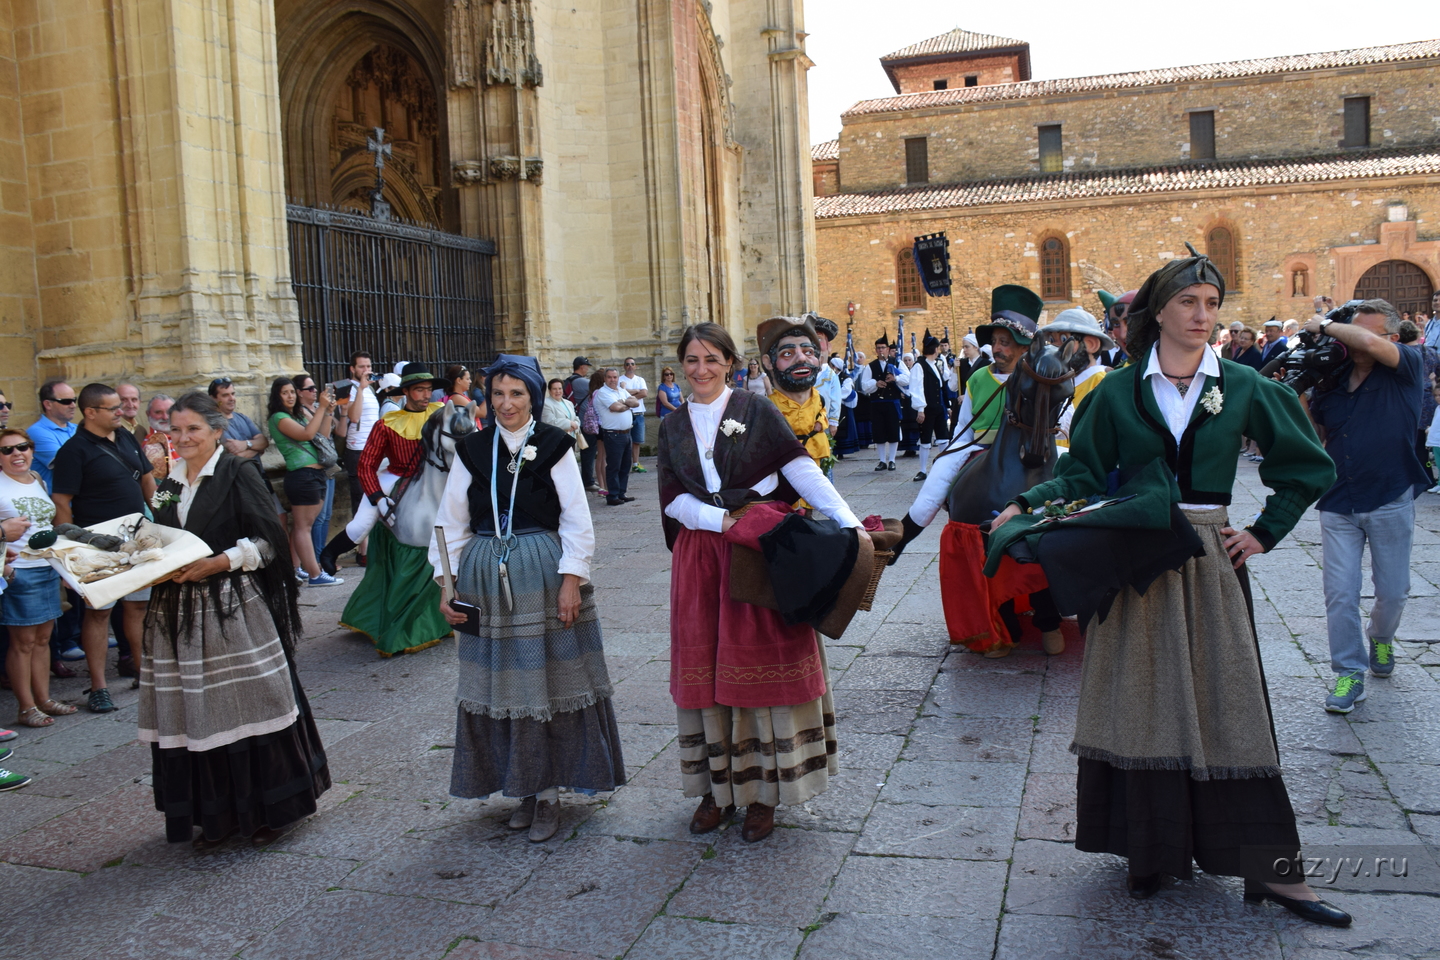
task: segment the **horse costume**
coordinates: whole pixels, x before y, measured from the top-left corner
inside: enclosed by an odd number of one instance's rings
[[[439,610],[440,597],[427,556],[433,525],[458,441],[476,429],[470,406],[448,400],[421,411],[399,410],[387,413],[373,428],[359,462],[360,484],[374,512],[363,509],[355,522],[369,520],[371,537],[365,578],[347,603],[340,625],[367,634],[383,657],[430,647],[453,632]],[[441,384],[418,364],[410,364],[402,381],[407,387],[426,381]],[[332,541],[325,554],[337,556],[336,542]],[[378,466],[388,459],[384,478]],[[336,537],[350,539],[351,528]]]
[[[920,493],[904,519],[905,536],[896,555],[932,521],[943,503],[950,516],[942,536],[940,555],[941,595],[951,642],[994,656],[1006,654],[1019,636],[1016,601],[1031,596],[1042,633],[1058,631],[1059,618],[1049,600],[1046,578],[1036,565],[1020,565],[1007,558],[993,578],[983,576],[985,554],[981,529],[1016,495],[1053,476],[1056,459],[1055,425],[1072,390],[1070,372],[1056,349],[1036,338],[1036,322],[1043,305],[1039,297],[1021,286],[1005,285],[992,292],[992,322],[975,331],[982,344],[989,343],[996,328],[1006,330],[1017,345],[1029,347],[1010,374],[1001,373],[995,363],[970,376],[956,436],[935,460]]]

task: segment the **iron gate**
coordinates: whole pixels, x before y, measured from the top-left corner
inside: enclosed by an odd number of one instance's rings
[[[372,354],[377,376],[399,360],[426,362],[438,377],[449,363],[461,363],[473,369],[486,365],[494,356],[493,241],[474,239],[404,223],[378,220],[362,215],[287,204],[293,286],[299,307],[305,370],[323,383],[348,377],[348,356],[355,350]]]

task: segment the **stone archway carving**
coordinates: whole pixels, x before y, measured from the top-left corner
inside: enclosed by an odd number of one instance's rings
[[[1354,298],[1360,280],[1371,268],[1385,261],[1402,260],[1411,263],[1424,272],[1433,290],[1440,285],[1440,240],[1418,241],[1416,221],[1383,222],[1379,226],[1379,242],[1331,248],[1336,273],[1333,298],[1339,303]]]
[[[1422,268],[1406,260],[1385,260],[1370,268],[1357,282],[1352,296],[1356,299],[1381,299],[1387,301],[1399,312],[1429,312],[1434,286]]]

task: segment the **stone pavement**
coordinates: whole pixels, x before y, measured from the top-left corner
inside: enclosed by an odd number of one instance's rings
[[[799,808],[781,808],[775,835],[757,846],[741,842],[736,825],[702,838],[686,832],[693,802],[679,796],[673,709],[667,691],[668,570],[652,472],[632,482],[635,505],[594,508],[601,547],[594,575],[631,782],[608,797],[564,797],[562,833],[540,846],[504,827],[512,802],[453,800],[447,793],[453,734],[454,646],[448,642],[416,655],[380,661],[364,639],[335,627],[347,587],[304,592],[311,637],[299,650],[300,675],[316,709],[335,781],[317,815],[264,851],[237,842],[205,855],[165,842],[148,784],[148,751],[134,742],[135,694],[121,690],[117,715],[64,717],[48,730],[22,730],[7,766],[35,776],[32,786],[0,796],[0,956],[30,958],[373,958],[482,960],[865,958],[1304,958],[1440,956],[1440,765],[1440,598],[1440,498],[1422,498],[1400,666],[1347,720],[1321,710],[1328,669],[1314,511],[1274,554],[1255,559],[1256,611],[1288,784],[1309,854],[1400,855],[1407,878],[1341,877],[1325,894],[1358,917],[1348,932],[1310,926],[1273,907],[1242,904],[1237,881],[1200,875],[1140,902],[1124,895],[1122,860],[1073,851],[1075,761],[1066,750],[1076,713],[1081,649],[1048,660],[1033,646],[997,662],[948,648],[936,588],[937,523],[884,578],[872,613],[860,615],[841,642],[829,645],[843,766],[828,792]],[[901,514],[916,490],[913,460],[897,473],[875,474],[870,459],[841,463],[839,484],[859,513]],[[1253,466],[1242,462],[1233,516],[1252,514],[1261,489]],[[56,682],[57,696],[79,698],[79,681]],[[0,694],[0,719],[14,716],[13,696]]]

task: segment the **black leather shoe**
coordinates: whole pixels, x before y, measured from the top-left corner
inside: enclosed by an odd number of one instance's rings
[[[1130,897],[1136,899],[1147,899],[1151,897],[1160,889],[1162,876],[1159,872],[1146,876],[1137,876],[1131,875],[1127,876],[1126,885]]]
[[[333,576],[338,568],[338,560],[339,556],[354,549],[356,545],[343,529],[323,548],[317,561],[324,572]]]
[[[622,501],[627,503],[634,502],[636,498],[631,496],[626,495],[621,497]]]
[[[1249,903],[1258,903],[1268,900],[1283,907],[1306,921],[1335,927],[1348,928],[1352,922],[1351,915],[1322,899],[1313,901],[1294,899],[1277,894],[1264,884],[1247,880],[1245,883],[1244,900]]]
[[[888,469],[887,465],[883,460],[877,463],[876,468],[874,468],[876,472],[884,471]]]
[[[625,501],[619,498],[607,498],[606,502],[607,506],[617,506],[622,505]]]
[[[889,471],[896,471],[897,467],[894,461],[890,461],[887,465],[886,469]]]
[[[912,479],[913,482],[924,482],[927,478],[927,473],[923,471],[919,471]]]

